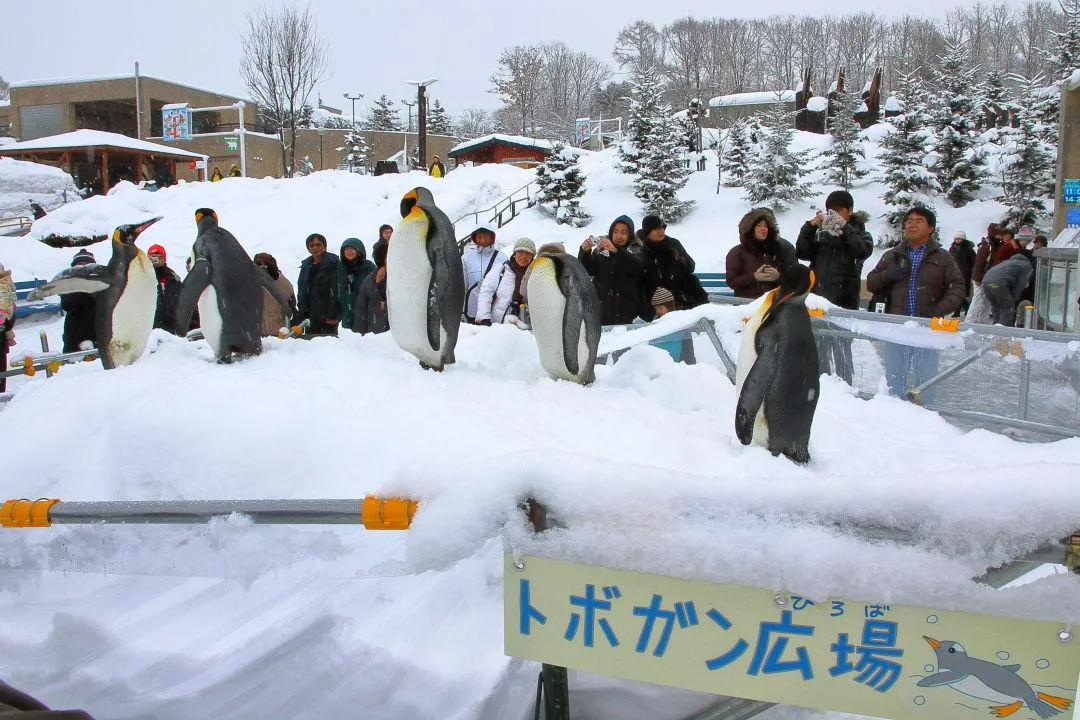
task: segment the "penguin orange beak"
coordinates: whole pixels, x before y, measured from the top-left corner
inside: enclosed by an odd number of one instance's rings
[[[814,272],[810,270],[809,277],[810,277],[809,284],[809,288],[811,289],[815,286],[816,280],[816,276]]]
[[[941,646],[941,642],[937,640],[927,636],[923,636],[923,638],[932,648],[937,649]]]

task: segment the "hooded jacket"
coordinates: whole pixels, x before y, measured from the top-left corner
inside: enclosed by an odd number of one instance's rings
[[[974,244],[970,240],[964,239],[959,243],[953,242],[949,249],[949,251],[957,265],[968,286],[972,282],[974,266],[976,259],[976,252]]]
[[[778,286],[780,281],[766,282],[757,280],[753,274],[765,264],[776,268],[781,273],[797,262],[795,248],[787,241],[780,237],[777,223],[772,210],[765,208],[753,208],[739,222],[740,243],[729,251],[726,260],[726,281],[737,297],[756,298]],[[766,220],[769,230],[765,241],[758,241],[753,238],[753,228],[762,219]]]
[[[873,248],[873,238],[865,228],[865,224],[869,217],[865,212],[854,213],[842,228],[839,235],[834,235],[824,228],[815,226],[809,222],[804,223],[796,242],[796,259],[809,261],[809,266],[816,276],[813,292],[844,308],[858,310],[863,261],[871,255]]]
[[[647,277],[645,252],[641,242],[635,235],[634,221],[626,215],[621,215],[610,224],[608,232],[609,239],[616,224],[623,223],[628,227],[629,241],[613,253],[605,254],[594,247],[590,250],[580,249],[577,257],[592,278],[601,302],[601,321],[602,325],[629,324],[637,317],[647,313],[646,292]]]
[[[477,306],[481,286],[486,276],[493,269],[505,263],[509,259],[506,254],[496,249],[494,245],[482,248],[470,242],[462,257],[462,264],[466,295],[464,311],[467,319],[471,322],[478,319],[477,315],[478,311]],[[480,226],[487,230],[486,226]]]
[[[355,307],[360,288],[367,275],[372,274],[377,270],[375,264],[367,259],[365,246],[358,238],[348,238],[342,244],[340,252],[340,261],[337,267],[337,292],[341,308],[341,325],[346,328],[353,329]],[[351,247],[358,252],[358,257],[353,261],[345,260],[345,249]]]
[[[665,287],[673,293],[677,310],[688,309],[709,303],[708,296],[694,273],[697,264],[677,239],[669,235],[660,241],[650,241],[640,229],[636,235],[640,240],[646,264],[646,276],[642,315],[646,320],[652,320],[655,316],[650,300],[657,287]]]

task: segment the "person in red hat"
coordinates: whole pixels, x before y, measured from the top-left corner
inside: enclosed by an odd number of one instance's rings
[[[154,267],[158,282],[157,289],[157,306],[154,322],[154,328],[160,328],[177,335],[176,320],[176,313],[182,283],[179,277],[167,264],[167,255],[163,246],[155,244],[150,247],[147,254]]]

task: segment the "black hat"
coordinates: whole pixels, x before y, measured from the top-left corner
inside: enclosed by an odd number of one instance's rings
[[[647,215],[643,218],[641,228],[643,236],[646,236],[655,229],[660,228],[666,228],[666,225],[660,217],[656,215]]]
[[[71,262],[71,266],[74,267],[78,265],[92,263],[97,263],[96,259],[92,253],[84,248],[78,251],[73,258]]]

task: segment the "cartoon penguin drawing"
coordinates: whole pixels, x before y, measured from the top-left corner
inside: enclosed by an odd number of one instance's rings
[[[398,346],[418,359],[424,368],[441,371],[444,366],[455,362],[455,351],[465,294],[465,288],[460,256],[450,220],[436,205],[430,191],[422,186],[405,193],[400,205],[402,219],[387,252],[387,305],[391,335]]]
[[[158,217],[138,224],[117,226],[112,235],[112,256],[107,266],[96,264],[80,265],[66,269],[49,282],[35,289],[29,296],[30,300],[42,299],[48,296],[78,292],[95,293],[95,329],[104,368],[109,369],[132,364],[141,357],[146,348],[153,325],[157,302],[157,279],[152,263],[144,252],[134,245],[138,235],[162,218]]]
[[[937,687],[946,685],[963,694],[992,703],[990,712],[1000,718],[1011,716],[1025,705],[1041,718],[1050,718],[1068,710],[1073,703],[1070,699],[1035,691],[1018,673],[1021,666],[1017,664],[1002,665],[971,657],[959,642],[948,640],[940,641],[923,635],[925,641],[934,649],[938,671],[918,681],[917,685],[921,687]]]
[[[819,367],[817,349],[805,300],[814,282],[814,274],[804,266],[796,264],[784,271],[778,288],[768,293],[761,306],[744,328],[738,360],[736,389],[739,395],[735,420],[736,433],[742,445],[757,444],[765,447],[774,455],[783,454],[796,463],[807,463],[810,459],[808,448],[811,427],[819,394]]]

